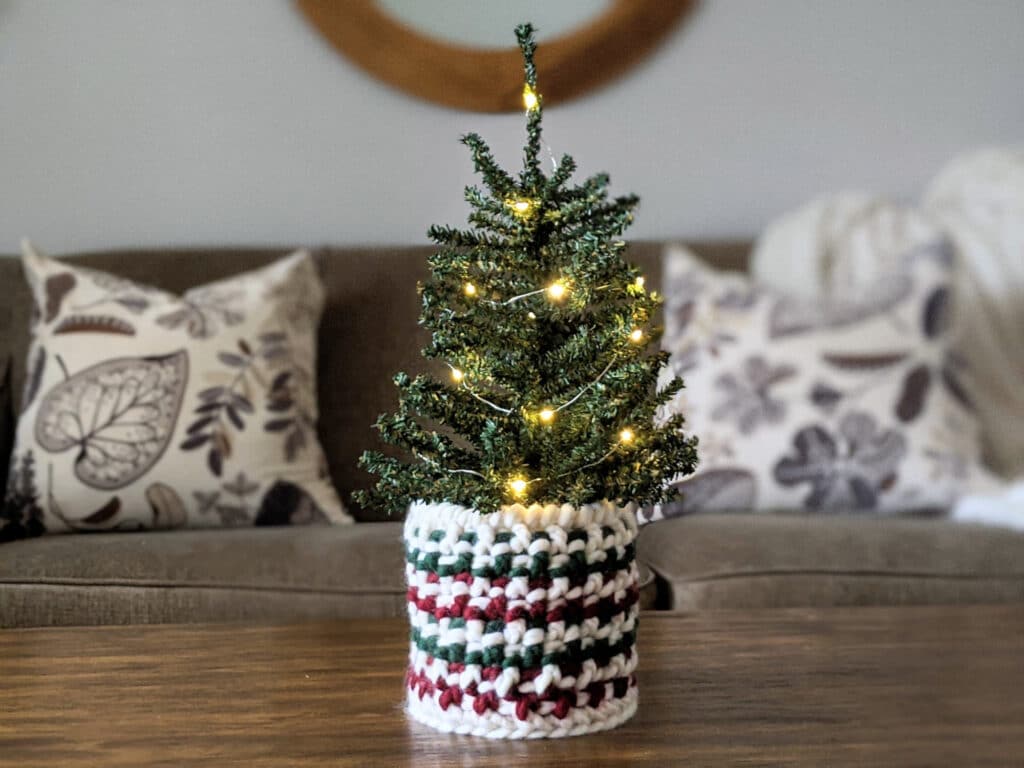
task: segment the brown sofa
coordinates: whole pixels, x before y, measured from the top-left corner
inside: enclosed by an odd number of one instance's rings
[[[423,370],[415,282],[425,275],[427,248],[343,248],[318,251],[329,299],[320,332],[321,434],[333,478],[359,523],[354,526],[216,530],[52,536],[0,545],[0,626],[142,623],[402,615],[405,607],[399,523],[352,504],[349,494],[370,481],[355,465],[360,452],[379,443],[371,426],[377,414],[396,405],[391,378],[398,370]],[[933,520],[706,514],[662,522],[643,529],[639,544],[647,606],[675,610],[800,606],[1024,601],[1024,535]],[[165,251],[123,251],[78,255],[84,264],[175,291],[268,263],[285,249],[194,249]],[[14,362],[14,392],[21,392],[30,304],[18,260],[0,257],[0,362],[10,355]],[[748,248],[743,242],[696,245],[696,250],[714,264],[735,268],[744,265]],[[632,247],[632,258],[645,267],[651,287],[660,284],[659,245],[645,242]]]

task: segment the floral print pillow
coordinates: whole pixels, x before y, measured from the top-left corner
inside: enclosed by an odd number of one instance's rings
[[[979,427],[961,377],[962,363],[952,350],[951,251],[943,240],[904,254],[899,270],[855,296],[837,296],[825,301],[795,298],[755,284],[743,274],[717,272],[682,247],[670,247],[664,258],[666,329],[663,344],[672,357],[665,374],[683,376],[687,387],[665,408],[685,414],[689,430],[699,438],[700,466],[695,474],[678,482],[681,500],[646,512],[647,519],[716,510],[753,510],[880,513],[921,512],[947,509],[964,491],[985,483],[989,475],[979,465]]]
[[[26,243],[23,264],[36,304],[26,381],[0,525],[0,541],[49,532],[351,522],[329,480],[316,432],[316,331],[323,303],[323,290],[310,255],[302,250],[264,268],[192,289],[180,297],[108,274],[42,256]]]

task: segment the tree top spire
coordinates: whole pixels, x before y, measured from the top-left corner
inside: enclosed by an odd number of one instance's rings
[[[523,55],[524,63],[525,81],[531,88],[535,89],[537,84],[536,79],[536,70],[534,62],[534,54],[537,46],[534,35],[535,30],[532,24],[528,23],[518,25],[515,31],[518,43]]]

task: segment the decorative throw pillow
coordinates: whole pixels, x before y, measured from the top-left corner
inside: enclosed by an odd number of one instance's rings
[[[689,430],[699,438],[699,472],[680,482],[681,501],[647,512],[648,519],[709,510],[760,510],[832,512],[922,512],[948,508],[968,487],[986,478],[979,464],[979,429],[960,375],[961,363],[950,350],[951,252],[943,240],[905,254],[899,268],[853,300],[837,298],[827,301],[798,298],[752,283],[746,275],[714,271],[680,246],[669,249],[665,257],[666,330],[663,345],[671,353],[670,373],[682,376],[687,386],[667,408],[685,414]]]
[[[104,273],[41,256],[26,243],[22,262],[36,303],[25,390],[8,487],[7,537],[51,531],[233,526],[350,521],[330,483],[316,432],[316,330],[323,304],[323,290],[310,255],[302,250],[261,269],[192,289],[180,297]]]

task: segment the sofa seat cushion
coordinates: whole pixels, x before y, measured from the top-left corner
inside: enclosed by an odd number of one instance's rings
[[[346,617],[384,617],[405,615],[405,595],[400,523],[345,526],[309,526],[191,531],[44,537],[5,544],[0,559],[0,626],[40,626],[229,621],[273,621]]]
[[[681,611],[848,605],[891,605],[1024,602],[1024,534],[939,520],[789,515],[706,514],[661,521],[643,528],[637,546],[647,564],[659,576],[666,594],[661,597],[662,606]]]
[[[401,523],[367,523],[350,526],[309,526],[161,532],[44,537],[4,544],[0,556],[0,627],[217,622],[227,621],[270,622],[340,618],[398,617],[407,615]],[[655,592],[653,573],[641,565],[641,607],[653,607]]]

